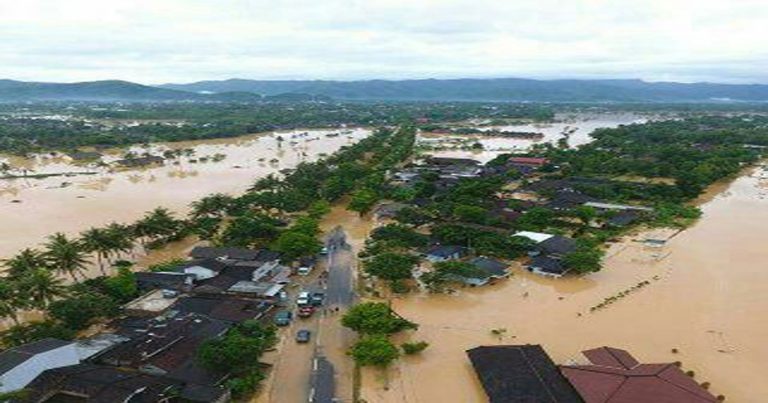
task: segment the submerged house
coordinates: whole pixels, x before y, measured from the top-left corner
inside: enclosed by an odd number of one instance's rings
[[[561,277],[570,270],[563,264],[562,259],[569,254],[575,251],[577,247],[576,241],[566,237],[556,235],[547,238],[536,245],[533,251],[528,253],[532,258],[531,262],[527,265],[527,269],[531,272],[540,275],[552,277]]]
[[[482,346],[471,349],[466,352],[487,396],[490,403],[580,403],[584,402],[572,385],[568,382],[548,355],[540,345],[505,345],[501,346]]]
[[[437,245],[426,251],[424,255],[426,260],[434,263],[437,262],[460,259],[466,255],[468,251],[465,247],[453,245]]]
[[[718,401],[715,397],[673,363],[649,364],[641,364],[627,351],[610,347],[602,347],[582,352],[586,363],[561,366],[561,371],[582,397],[586,403],[622,403],[635,402],[672,403],[712,403]]]
[[[477,274],[470,276],[461,278],[461,281],[472,286],[480,286],[485,285],[495,279],[506,278],[509,274],[508,269],[508,265],[497,260],[485,257],[477,257],[470,260],[468,263],[472,264],[477,270]]]

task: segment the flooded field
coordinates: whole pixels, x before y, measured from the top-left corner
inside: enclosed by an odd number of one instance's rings
[[[582,350],[605,345],[627,349],[643,362],[681,362],[684,370],[693,370],[698,382],[711,382],[714,395],[722,394],[731,402],[763,402],[768,393],[764,372],[768,356],[768,323],[764,319],[768,306],[768,247],[768,173],[758,168],[721,189],[703,205],[704,217],[691,228],[670,238],[663,248],[646,248],[640,241],[648,237],[671,236],[673,231],[639,233],[611,246],[602,272],[580,278],[544,279],[516,268],[512,279],[481,289],[461,289],[458,295],[416,295],[392,301],[394,309],[420,325],[419,330],[402,338],[428,341],[431,345],[421,356],[402,358],[387,374],[388,391],[381,371],[369,370],[364,371],[363,396],[367,402],[482,402],[487,400],[464,352],[475,346],[493,344],[542,344],[557,363],[564,363]],[[651,283],[600,310],[589,311],[605,299],[646,280]]]
[[[444,157],[472,158],[485,162],[502,153],[515,152],[522,152],[534,144],[546,142],[555,143],[568,132],[568,144],[573,147],[591,142],[590,133],[599,128],[612,128],[623,124],[640,123],[648,121],[651,117],[628,113],[617,113],[613,114],[596,114],[560,115],[556,117],[556,122],[550,123],[534,123],[504,126],[492,126],[478,127],[482,130],[488,130],[495,129],[500,131],[531,132],[544,134],[542,139],[527,139],[463,135],[453,135],[449,136],[427,133],[421,136],[420,140],[422,144],[436,143],[444,147],[446,138],[471,140],[471,143],[477,142],[483,145],[483,150],[441,150],[428,153]]]
[[[153,145],[148,148],[134,147],[130,150],[140,155],[146,151],[156,155],[167,149],[192,149],[195,153],[178,158],[178,164],[167,160],[163,166],[124,170],[110,170],[103,167],[76,165],[67,157],[54,158],[38,156],[34,159],[0,158],[0,162],[7,161],[16,168],[13,173],[26,169],[31,174],[71,172],[96,172],[92,175],[60,176],[37,179],[28,178],[0,179],[0,259],[9,256],[22,248],[39,244],[48,235],[57,231],[73,234],[92,226],[98,226],[113,222],[131,222],[153,208],[162,206],[179,213],[185,213],[190,202],[212,193],[221,192],[235,194],[246,190],[256,178],[294,166],[302,161],[312,161],[325,154],[329,154],[370,134],[368,129],[356,129],[346,134],[330,137],[325,136],[338,130],[305,130],[265,134],[259,134],[228,139],[170,143]],[[104,155],[105,162],[118,160],[122,153],[115,152]],[[213,157],[217,153],[225,158],[215,163]]]

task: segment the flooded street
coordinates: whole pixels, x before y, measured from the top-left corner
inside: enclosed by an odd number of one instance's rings
[[[473,158],[485,163],[501,153],[518,152],[523,152],[533,145],[540,143],[555,143],[564,136],[564,133],[569,132],[568,144],[573,147],[591,142],[590,133],[599,128],[613,128],[623,124],[640,123],[648,121],[650,117],[629,113],[602,113],[596,114],[558,115],[554,123],[534,123],[503,126],[496,126],[478,127],[482,130],[489,130],[493,129],[504,131],[541,133],[544,137],[536,140],[530,139],[460,135],[445,136],[444,134],[426,135],[420,136],[420,142],[430,144],[431,142],[442,143],[446,138],[457,139],[469,139],[472,143],[477,142],[483,145],[483,150],[441,150],[428,153],[443,157]]]
[[[602,272],[581,278],[543,279],[517,268],[509,280],[481,289],[462,288],[457,295],[415,295],[392,301],[394,309],[407,318],[420,324],[419,330],[402,338],[427,341],[431,345],[421,356],[402,358],[388,372],[389,390],[385,390],[381,371],[369,369],[364,371],[363,396],[367,402],[484,402],[486,398],[465,354],[466,349],[485,344],[542,344],[556,363],[564,363],[582,350],[605,345],[627,349],[643,362],[681,362],[684,370],[693,370],[698,382],[711,382],[714,395],[722,394],[731,402],[763,402],[768,393],[764,372],[768,356],[768,323],[764,319],[768,306],[768,273],[765,269],[768,259],[768,176],[762,169],[739,178],[702,206],[705,216],[692,227],[673,237],[661,248],[650,248],[637,241],[656,236],[660,231],[638,234],[610,247]],[[602,309],[591,312],[589,308],[645,280],[651,283]],[[490,332],[497,328],[498,337]]]
[[[313,161],[325,154],[331,154],[342,146],[361,139],[371,132],[366,129],[356,129],[347,134],[326,138],[327,133],[338,133],[340,130],[301,130],[271,134],[260,134],[227,139],[180,142],[155,145],[149,150],[156,156],[163,149],[194,149],[194,155],[179,158],[178,166],[167,160],[163,166],[109,172],[104,168],[76,166],[64,158],[38,158],[34,160],[9,159],[13,167],[31,169],[35,173],[49,173],[94,171],[98,174],[66,177],[0,179],[0,258],[8,257],[24,247],[37,246],[48,235],[57,231],[73,234],[93,226],[100,226],[113,221],[127,223],[135,220],[154,207],[166,207],[177,213],[185,213],[190,202],[209,194],[219,192],[235,194],[245,191],[257,178],[294,166],[302,161]],[[117,153],[104,156],[104,161],[113,161],[121,157]],[[215,162],[210,157],[217,154],[226,155],[225,159]],[[148,150],[134,146],[131,150],[140,153]],[[209,157],[208,162],[200,162],[201,157]],[[278,135],[285,140],[279,143]]]

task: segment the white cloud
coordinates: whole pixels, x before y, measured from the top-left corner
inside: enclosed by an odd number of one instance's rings
[[[440,77],[626,77],[665,80],[740,82],[768,82],[768,49],[761,43],[768,33],[768,1],[762,0],[470,0],[287,0],[275,1],[253,0],[25,0],[0,0],[0,76],[25,80],[70,81],[117,78],[149,83],[175,82],[236,77],[251,78],[319,78],[338,79]]]

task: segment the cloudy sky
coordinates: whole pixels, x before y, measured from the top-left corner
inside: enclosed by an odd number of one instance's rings
[[[768,0],[264,0],[0,0],[0,78],[43,81],[79,81],[103,79],[122,79],[146,83],[185,82],[207,79],[245,78],[262,79],[323,79],[505,77],[560,78],[639,78],[654,80],[768,83]]]

